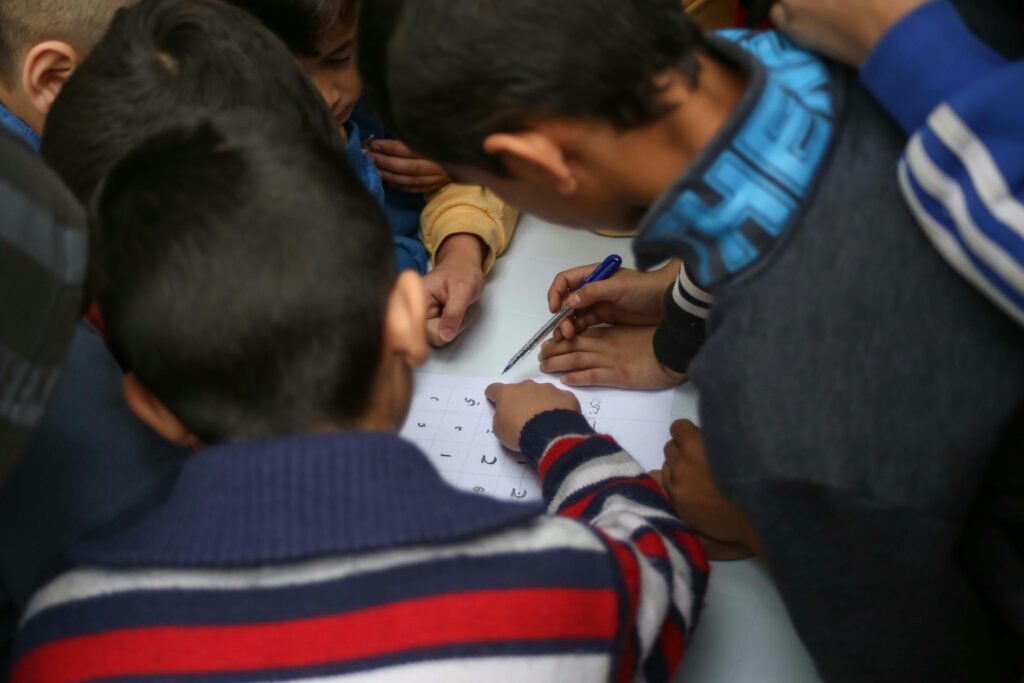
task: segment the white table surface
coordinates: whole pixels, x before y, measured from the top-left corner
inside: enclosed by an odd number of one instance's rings
[[[435,353],[424,371],[456,375],[489,377],[498,375],[506,362],[549,317],[545,294],[556,273],[571,267],[599,262],[612,253],[619,253],[630,268],[634,265],[629,239],[608,238],[547,224],[525,216],[507,254],[497,262],[481,301],[474,309],[472,326],[450,347]],[[818,678],[765,568],[757,560],[731,563],[715,563],[698,632],[690,644],[677,683],[818,683]],[[697,421],[698,396],[690,386],[677,390],[672,416]],[[540,376],[536,359],[525,359],[509,376],[510,382]]]

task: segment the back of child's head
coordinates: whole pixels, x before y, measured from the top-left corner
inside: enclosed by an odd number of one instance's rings
[[[98,193],[93,217],[99,241],[95,250],[101,309],[111,328],[114,347],[142,384],[207,444],[301,433],[342,425],[364,414],[381,358],[384,311],[396,276],[388,229],[379,210],[348,167],[343,154],[330,144],[277,121],[235,114],[160,132],[118,163]]]
[[[673,69],[696,81],[699,69],[698,54],[705,46],[701,29],[686,15],[679,0],[518,0],[487,2],[476,0],[381,0],[361,3],[359,30],[361,38],[359,60],[367,95],[391,128],[420,153],[441,163],[464,164],[501,171],[499,164],[483,150],[485,140],[493,133],[520,131],[528,123],[549,117],[607,122],[625,130],[640,127],[658,120],[669,110],[660,97],[659,77]]]
[[[87,52],[100,40],[117,9],[128,4],[131,0],[3,0],[0,4],[0,79],[9,86],[14,86],[20,79],[21,62],[25,55],[34,45],[47,40],[57,40],[68,43],[81,52]]]
[[[50,111],[41,152],[80,199],[87,201],[104,175],[119,158],[159,128],[219,112],[250,109],[286,118],[299,128],[336,141],[337,129],[317,92],[295,60],[271,33],[246,13],[218,0],[142,0],[139,4],[118,13],[105,37],[72,77]]]
[[[305,57],[311,58],[319,56],[317,45],[326,34],[339,24],[347,25],[355,22],[357,5],[356,0],[226,0],[232,4],[246,11],[256,17],[284,43],[292,53]]]

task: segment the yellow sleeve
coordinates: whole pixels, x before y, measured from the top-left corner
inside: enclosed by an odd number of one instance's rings
[[[505,251],[513,236],[519,217],[519,212],[508,205],[487,189],[477,186],[450,184],[437,192],[430,198],[421,218],[424,245],[433,257],[445,239],[456,234],[471,234],[480,238],[489,247],[483,268],[486,275],[491,270],[497,257]]]

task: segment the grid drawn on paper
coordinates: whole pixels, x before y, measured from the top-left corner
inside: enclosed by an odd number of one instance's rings
[[[540,485],[532,468],[523,455],[506,450],[492,433],[494,409],[483,394],[490,380],[422,374],[417,377],[417,386],[406,422],[401,431],[403,437],[419,446],[444,479],[458,488],[505,500],[527,502],[541,499]],[[607,390],[575,390],[585,416],[594,428],[611,434],[647,467],[660,466],[662,447],[668,436],[672,403],[671,392],[648,394]]]

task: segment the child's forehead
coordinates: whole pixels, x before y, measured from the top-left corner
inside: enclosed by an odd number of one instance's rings
[[[317,52],[321,55],[325,55],[347,44],[355,41],[357,28],[357,22],[353,19],[346,19],[340,16],[336,21],[329,25],[319,36],[316,43]]]

